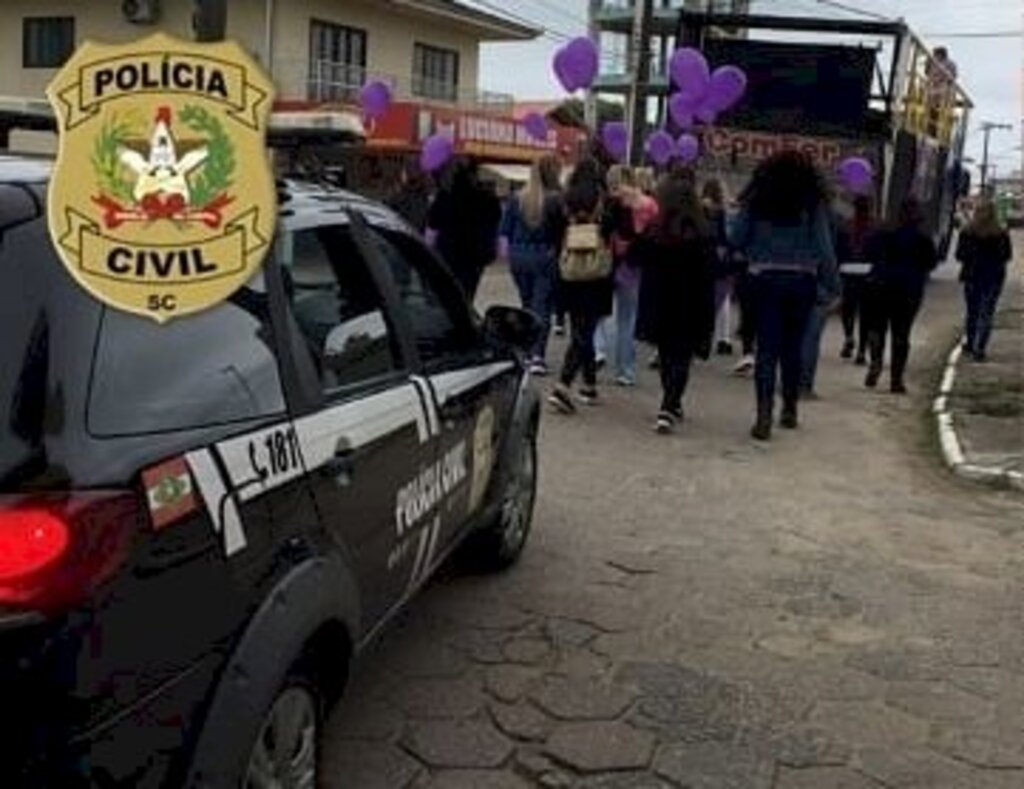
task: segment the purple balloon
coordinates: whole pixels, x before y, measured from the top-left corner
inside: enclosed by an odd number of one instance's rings
[[[697,108],[693,103],[692,98],[682,93],[674,93],[669,100],[669,112],[671,117],[675,124],[681,128],[686,129],[692,127],[694,119],[694,114]]]
[[[568,65],[569,57],[567,46],[563,46],[556,51],[552,64],[554,73],[558,81],[566,91],[572,93],[580,87],[571,73]]]
[[[581,88],[589,88],[597,76],[599,65],[599,52],[594,42],[586,37],[577,37],[568,43],[561,52],[561,68],[556,64],[556,74],[563,86],[569,93]]]
[[[524,127],[528,135],[533,139],[539,141],[546,141],[548,134],[548,124],[546,118],[541,114],[537,112],[531,112],[524,117],[522,121]]]
[[[448,135],[442,134],[433,134],[424,141],[420,159],[422,171],[433,173],[440,169],[450,160],[454,153],[454,143]]]
[[[618,121],[605,123],[601,131],[601,140],[604,147],[611,156],[618,161],[623,161],[626,157],[628,145],[628,132],[626,124]]]
[[[747,76],[741,68],[733,65],[728,65],[717,68],[711,75],[706,102],[712,108],[718,112],[722,112],[734,106],[744,95],[747,85]]]
[[[700,147],[698,139],[692,134],[686,133],[680,136],[676,142],[676,153],[684,163],[690,164],[698,158],[700,151]]]
[[[360,92],[360,104],[365,116],[372,120],[378,120],[386,114],[392,103],[392,92],[390,86],[378,79],[365,84]]]
[[[873,185],[874,179],[874,168],[868,160],[862,157],[849,157],[840,162],[838,169],[840,179],[845,186],[853,192],[861,194],[869,192]]]
[[[666,165],[676,152],[676,143],[672,136],[663,130],[658,130],[651,134],[646,143],[646,150],[648,155],[653,162],[660,166]]]
[[[707,92],[710,81],[710,71],[706,58],[699,50],[689,47],[676,49],[671,57],[669,67],[671,78],[681,93],[685,95],[695,103],[701,100]]]

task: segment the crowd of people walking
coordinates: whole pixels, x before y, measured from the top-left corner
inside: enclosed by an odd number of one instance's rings
[[[926,281],[940,260],[916,199],[906,197],[891,221],[881,222],[869,195],[835,193],[820,170],[803,154],[787,150],[761,162],[736,200],[730,202],[720,179],[699,180],[693,169],[676,168],[655,180],[651,171],[582,158],[563,182],[561,161],[549,155],[535,161],[527,184],[500,209],[495,195],[482,187],[472,165],[456,164],[427,211],[415,200],[415,216],[470,298],[475,294],[484,266],[496,255],[507,262],[524,307],[539,319],[540,329],[530,355],[530,370],[539,377],[549,374],[548,347],[554,318],[568,314],[569,341],[547,400],[559,412],[572,416],[579,406],[599,403],[598,369],[606,363],[615,385],[636,384],[638,341],[653,347],[663,395],[654,425],[657,432],[670,433],[684,420],[683,402],[693,360],[734,353],[734,336],[739,337],[741,356],[735,373],[753,373],[756,415],[751,433],[756,440],[769,441],[774,427],[798,428],[800,400],[816,399],[815,381],[824,329],[831,313],[838,311],[843,333],[841,357],[866,368],[864,386],[875,389],[883,375],[888,344],[889,390],[904,394],[913,327],[924,298]],[[973,359],[984,362],[995,310],[1013,250],[991,200],[981,199],[957,246],[966,305],[964,349]]]

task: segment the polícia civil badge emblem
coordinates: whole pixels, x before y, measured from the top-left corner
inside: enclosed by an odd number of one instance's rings
[[[105,304],[162,322],[205,309],[226,299],[255,273],[268,249],[276,223],[276,193],[264,135],[273,97],[273,85],[250,56],[236,43],[196,44],[158,33],[130,44],[110,46],[84,42],[46,91],[57,116],[61,143],[47,197],[50,235],[68,271],[82,286]]]

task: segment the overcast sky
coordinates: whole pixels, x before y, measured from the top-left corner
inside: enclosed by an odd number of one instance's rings
[[[844,4],[877,14],[906,18],[910,25],[930,46],[945,44],[959,67],[960,79],[978,106],[972,114],[969,154],[980,158],[981,136],[976,130],[982,119],[1014,124],[1014,132],[992,132],[991,155],[1001,174],[1019,167],[1021,134],[1022,38],[947,38],[950,33],[1018,31],[1022,28],[1022,0],[844,0]],[[498,44],[485,46],[481,64],[481,86],[486,89],[510,93],[521,99],[558,97],[562,94],[550,71],[550,59],[560,42],[547,37],[527,44]],[[524,18],[558,34],[579,35],[585,31],[586,0],[464,0],[471,4],[475,2]],[[784,13],[851,18],[856,16],[829,9],[814,0],[754,0],[754,11],[762,13]]]

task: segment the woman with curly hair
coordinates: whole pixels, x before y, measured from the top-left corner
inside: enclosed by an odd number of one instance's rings
[[[740,199],[741,208],[732,231],[732,244],[746,256],[757,320],[757,341],[755,371],[757,418],[751,433],[755,439],[765,441],[771,438],[777,377],[781,371],[783,405],[779,425],[790,430],[797,427],[801,377],[803,339],[814,305],[828,303],[838,297],[839,287],[836,257],[832,238],[827,192],[822,175],[808,157],[796,151],[784,151],[761,162]]]

